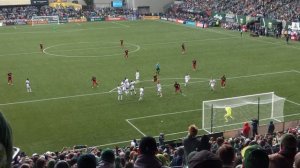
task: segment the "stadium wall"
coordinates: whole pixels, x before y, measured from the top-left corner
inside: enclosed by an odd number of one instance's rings
[[[149,6],[150,8],[150,12],[153,13],[160,13],[164,12],[164,7],[169,4],[175,1],[173,0],[126,0],[127,4],[128,4],[128,8],[132,8],[136,10],[139,7],[145,6]]]
[[[94,6],[97,8],[111,7],[111,1],[113,0],[94,0]]]
[[[174,0],[125,0],[126,4],[126,6],[124,7],[131,8],[132,8],[136,10],[139,8],[137,7],[142,7],[149,6],[150,8],[150,13],[159,13],[164,12],[164,7],[169,4],[174,2]],[[111,1],[114,1],[112,0],[94,0],[94,3],[95,7],[101,8],[106,7],[111,7]]]

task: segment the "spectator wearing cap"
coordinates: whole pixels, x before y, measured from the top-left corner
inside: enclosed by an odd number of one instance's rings
[[[273,121],[270,121],[269,125],[268,126],[268,134],[273,135],[275,129],[275,125],[274,127]]]
[[[243,162],[243,168],[268,168],[269,166],[269,159],[267,153],[258,145],[251,145],[246,147],[242,150]]]
[[[222,163],[220,159],[215,154],[211,152],[206,150],[203,150],[199,152],[195,152],[195,154],[189,159],[188,163],[188,167],[191,168],[222,168]]]
[[[95,156],[92,154],[85,154],[83,155],[82,155],[78,158],[77,163],[77,167],[80,168],[96,168],[97,163],[96,160]]]
[[[270,155],[269,154],[270,164],[270,168],[293,168],[294,158],[297,152],[297,141],[294,135],[290,134],[286,134],[282,136],[281,135],[280,151],[277,153]]]
[[[13,150],[12,145],[12,133],[11,128],[9,124],[6,120],[1,112],[0,113],[0,155],[0,167],[3,168],[10,168],[11,166]]]
[[[142,138],[139,144],[139,154],[134,164],[134,168],[160,168],[162,167],[162,163],[159,161],[155,155],[157,152],[158,151],[156,141],[153,137],[152,137],[147,136]]]
[[[99,164],[99,168],[114,168],[115,156],[114,152],[112,150],[108,149],[103,151],[101,156],[101,160]]]
[[[198,132],[198,128],[194,125],[190,125],[188,128],[188,133],[187,137],[184,138],[183,141],[184,150],[185,158],[187,158],[189,154],[193,151],[196,151],[200,149],[201,143],[200,139],[197,137],[196,137]]]
[[[233,168],[233,163],[235,158],[235,154],[234,149],[231,145],[225,144],[224,144],[218,149],[217,154],[218,158],[219,157],[222,162],[223,166],[223,168]]]

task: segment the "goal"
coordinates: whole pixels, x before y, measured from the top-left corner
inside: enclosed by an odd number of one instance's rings
[[[31,23],[32,26],[41,25],[53,24],[57,24],[61,23],[59,21],[59,16],[32,16]]]
[[[277,122],[281,122],[285,120],[283,114],[285,98],[280,97],[275,95],[273,91],[268,93],[265,93],[235,97],[222,99],[203,101],[202,111],[203,109],[202,118],[202,129],[208,133],[221,131],[230,130],[241,128],[244,122],[249,122],[254,118],[259,120],[259,124],[262,125],[268,124],[270,121]],[[233,118],[229,118],[227,123],[224,116],[226,113],[225,107],[231,107],[232,115]]]

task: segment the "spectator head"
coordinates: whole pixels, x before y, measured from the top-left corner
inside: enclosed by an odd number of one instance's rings
[[[217,154],[221,161],[222,161],[223,165],[232,165],[235,158],[234,148],[230,145],[226,144],[224,144],[218,149]]]
[[[6,120],[1,112],[0,113],[0,157],[0,167],[3,168],[10,168],[12,160],[13,149],[12,148],[12,133],[11,128],[9,124]]]
[[[54,168],[69,168],[69,164],[67,162],[63,160],[59,161],[55,164]]]
[[[199,152],[196,152],[194,156],[188,161],[188,164],[189,168],[222,168],[222,163],[220,159],[214,154],[212,152],[205,150],[203,150]]]
[[[25,163],[24,163],[19,167],[22,168],[31,168],[31,166],[29,164]]]
[[[192,124],[194,125],[190,125],[188,129],[189,135],[192,136],[196,136],[198,132],[198,127],[197,129],[196,125]]]
[[[148,137],[143,137],[140,142],[139,147],[140,152],[141,154],[150,155],[154,156],[157,151],[158,151],[156,141],[153,137],[146,136]]]
[[[290,156],[291,155],[295,155],[297,151],[297,142],[296,137],[292,134],[286,134],[281,137],[281,139],[280,150],[284,153]]]
[[[223,137],[218,137],[216,141],[216,143],[219,145],[217,146],[221,146],[224,142],[224,141]]]
[[[300,168],[300,152],[296,154],[295,157],[295,168]]]
[[[184,148],[183,147],[179,147],[176,152],[178,156],[181,156],[181,158],[184,154]]]
[[[102,160],[109,163],[114,163],[115,161],[115,156],[113,151],[109,149],[107,149],[103,151],[101,156],[101,160]]]
[[[36,168],[45,168],[46,166],[46,161],[44,157],[41,157],[37,159],[36,164]]]
[[[134,164],[131,162],[126,162],[125,167],[123,168],[134,168]]]
[[[243,149],[242,151],[242,155],[244,159],[243,164],[244,164],[244,168],[268,168],[269,166],[269,158],[266,152],[258,145],[251,145],[253,146],[248,146]]]
[[[55,160],[54,159],[50,159],[47,164],[47,168],[54,168],[55,164]]]
[[[95,156],[91,154],[83,154],[85,155],[81,155],[77,161],[77,167],[80,168],[96,168],[97,163],[96,160]]]

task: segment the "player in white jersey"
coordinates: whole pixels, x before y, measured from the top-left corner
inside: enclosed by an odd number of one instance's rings
[[[125,79],[124,86],[125,84],[125,91],[126,97],[128,95],[130,87],[130,83],[129,83],[128,79]]]
[[[121,81],[121,86],[120,84],[121,87],[123,92],[125,92],[126,88],[125,83],[124,81]]]
[[[212,92],[213,91],[215,90],[216,80],[212,78],[211,79],[209,82],[209,84]]]
[[[136,83],[138,83],[140,79],[140,74],[138,70],[137,70],[135,75],[136,79]]]
[[[190,79],[190,75],[188,74],[186,74],[184,78],[185,82],[185,85],[186,87]]]
[[[140,95],[139,100],[140,102],[143,98],[144,94],[144,87],[141,87],[140,90]]]
[[[119,84],[117,87],[118,96],[118,100],[122,100],[123,89],[122,88]]]
[[[157,95],[161,97],[162,97],[162,87],[159,80],[158,82],[157,80]]]
[[[26,86],[27,92],[32,92],[29,79],[27,78],[25,82]]]
[[[135,85],[135,81],[131,81],[130,84],[130,94],[133,95],[133,92],[136,96]]]

